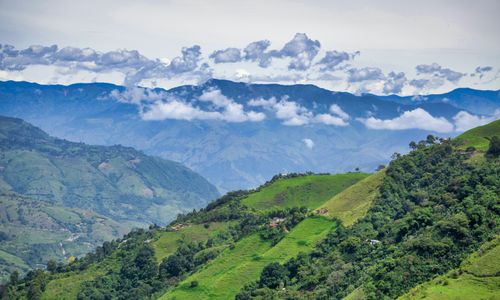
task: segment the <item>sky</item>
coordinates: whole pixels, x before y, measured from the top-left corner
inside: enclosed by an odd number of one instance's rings
[[[500,86],[500,1],[493,0],[417,1],[307,1],[303,0],[247,1],[133,1],[129,0],[113,1],[12,1],[0,0],[0,80],[24,80],[42,83],[109,82],[130,86],[163,87],[168,88],[182,84],[196,84],[213,77],[237,81],[261,83],[310,83],[333,90],[360,93],[411,95],[445,92],[458,87],[497,90]]]

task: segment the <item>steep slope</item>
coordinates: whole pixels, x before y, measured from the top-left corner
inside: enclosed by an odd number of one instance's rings
[[[4,190],[10,191],[52,204],[89,209],[117,220],[126,220],[138,222],[164,224],[171,220],[177,213],[201,207],[217,196],[217,191],[203,178],[180,164],[145,155],[133,149],[120,146],[104,147],[69,142],[51,137],[39,129],[19,119],[0,117],[0,145],[1,149],[0,164],[0,181]]]
[[[170,292],[159,299],[232,299],[244,285],[256,280],[266,265],[273,263],[283,263],[301,253],[308,253],[313,249],[317,242],[326,236],[329,232],[335,228],[335,223],[321,217],[309,217],[295,227],[277,244],[273,246],[267,241],[262,241],[258,234],[254,234],[238,242],[233,249],[224,252],[198,272],[188,277]],[[190,286],[193,281],[198,282],[198,286],[194,288]]]
[[[26,271],[34,267],[44,266],[48,260],[64,261],[71,256],[81,256],[104,242],[121,236],[135,227],[144,227],[152,223],[165,224],[174,218],[176,214],[204,206],[210,200],[217,196],[217,190],[200,176],[179,164],[161,159],[147,156],[131,148],[116,146],[111,147],[91,146],[80,143],[73,143],[51,137],[39,129],[19,119],[0,117],[0,235],[2,240],[0,244],[0,281],[5,281],[9,273],[15,269]]]
[[[456,300],[477,299],[498,299],[500,292],[500,238],[497,237],[493,240],[486,243],[477,251],[461,263],[460,267],[449,272],[430,281],[418,286],[398,299],[428,299],[445,300],[452,299]]]
[[[144,246],[152,248],[154,264],[160,264],[160,273],[164,273],[173,257],[184,257],[194,247],[199,250],[188,261],[205,263],[215,259],[202,270],[215,268],[221,270],[219,284],[207,284],[212,272],[194,273],[201,287],[206,285],[213,293],[223,295],[235,295],[243,285],[256,279],[265,265],[270,262],[283,262],[301,252],[311,251],[316,243],[335,227],[336,223],[324,217],[314,216],[313,212],[302,211],[290,207],[294,205],[306,205],[312,208],[322,204],[313,198],[316,194],[326,201],[345,188],[366,177],[366,174],[352,173],[343,175],[290,174],[277,176],[263,186],[253,191],[237,192],[229,194],[212,203],[205,209],[178,217],[176,222],[165,228],[154,228],[147,232],[139,232],[132,234],[97,251],[101,253],[110,247],[112,251],[100,259],[102,254],[87,257],[69,265],[66,270],[53,274],[49,279],[42,298],[47,299],[59,298],[74,299],[79,295],[83,299],[92,298],[91,291],[97,289],[103,294],[116,293],[103,288],[104,282],[121,281],[115,277],[120,273],[127,261],[134,258]],[[273,205],[267,205],[261,200],[248,202],[252,204],[259,203],[261,208],[249,207],[242,204],[248,199],[261,199],[263,197]],[[186,276],[175,276],[165,280],[167,288]],[[275,228],[270,227],[270,222],[279,216],[285,220]],[[274,203],[274,196],[281,193],[285,195],[282,202]],[[188,276],[179,287],[190,285],[192,280]],[[222,274],[234,267],[235,277]],[[233,281],[244,273],[248,280]],[[240,256],[241,250],[249,256]],[[297,201],[298,198],[307,200],[304,202]],[[291,189],[295,192],[286,194]],[[203,292],[198,296],[207,295]],[[309,214],[313,215],[303,220]],[[21,289],[21,295],[26,291]]]
[[[242,205],[262,211],[282,208],[303,207],[314,209],[325,202],[332,195],[334,195],[367,176],[367,174],[361,173],[349,173],[347,174],[325,175],[313,175],[278,179],[265,186],[260,188],[257,192],[253,193],[241,201]]]
[[[124,87],[100,83],[63,86],[40,85],[22,82],[0,82],[0,110],[3,114],[24,119],[38,126],[52,135],[70,140],[103,145],[121,144],[142,150],[146,153],[177,161],[191,168],[208,179],[222,191],[253,188],[263,183],[274,174],[292,172],[341,173],[351,171],[358,167],[365,172],[371,172],[380,164],[386,164],[394,152],[406,153],[408,141],[424,139],[430,132],[426,130],[371,130],[356,119],[371,116],[380,119],[397,118],[402,112],[421,107],[435,117],[443,117],[450,121],[461,110],[447,103],[410,102],[405,104],[397,103],[371,95],[356,96],[348,93],[334,92],[309,85],[246,84],[221,80],[210,80],[198,86],[184,86],[166,91],[159,89],[155,91],[173,95],[184,102],[203,109],[208,109],[210,102],[198,100],[203,92],[215,89],[247,110],[254,110],[266,114],[266,118],[260,122],[241,122],[231,123],[215,120],[186,120],[163,119],[159,114],[159,120],[142,120],[138,106],[112,96],[124,91]],[[248,105],[251,99],[287,99],[314,114],[329,113],[329,106],[337,104],[349,117],[347,126],[334,126],[314,122],[301,126],[286,126],[271,110]],[[313,141],[311,149],[304,144],[304,138]],[[148,96],[142,95],[144,102]]]
[[[492,155],[471,161],[470,157],[481,157],[485,152],[462,151],[460,141],[442,140],[437,142],[422,142],[408,155],[401,156],[391,162],[378,189],[378,193],[366,215],[347,228],[339,227],[317,246],[313,254],[287,262],[275,275],[283,283],[277,286],[267,272],[263,272],[255,284],[247,286],[239,294],[240,299],[257,298],[299,299],[310,298],[339,299],[373,299],[396,298],[406,293],[412,288],[460,266],[463,260],[479,248],[481,244],[497,236],[500,231],[498,206],[500,197],[498,192],[500,165],[500,157]],[[490,254],[485,255],[483,260],[474,262],[475,276],[482,276],[478,269],[483,269],[485,277],[494,274],[491,280],[482,281],[468,276],[454,283],[456,288],[461,285],[465,288],[464,295],[471,295],[477,290],[477,296],[498,295],[498,284],[494,265],[499,256],[494,249]],[[456,289],[435,287],[435,283],[429,283],[430,289],[421,288],[423,295],[427,291],[437,297],[458,295]],[[495,122],[481,129],[467,133],[470,137],[476,132],[491,132],[495,135],[499,134]]]
[[[364,216],[370,207],[372,202],[378,195],[378,191],[386,171],[382,170],[374,174],[373,174],[342,191],[326,202],[318,210],[326,209],[325,214],[330,217],[334,217],[342,221],[345,226],[351,226],[355,221]]]
[[[488,148],[491,137],[495,136],[500,137],[500,119],[489,124],[472,129],[460,135],[456,138],[461,144],[463,148],[471,147],[475,147],[477,149],[485,152]]]
[[[500,158],[492,155],[471,161],[471,157],[482,156],[484,152],[463,151],[460,142],[447,139],[429,139],[418,144],[410,154],[398,156],[381,172],[365,177],[361,173],[359,180],[327,197],[314,209],[315,201],[306,201],[311,209],[289,208],[289,203],[296,203],[293,197],[285,197],[281,207],[276,205],[275,196],[291,187],[305,197],[313,192],[305,188],[313,180],[318,182],[314,187],[325,188],[319,182],[325,178],[343,181],[343,176],[300,174],[280,175],[256,190],[232,192],[210,203],[206,208],[181,215],[166,228],[152,227],[148,230],[137,230],[116,241],[104,245],[83,258],[51,272],[38,271],[8,287],[6,294],[23,299],[37,293],[47,300],[70,294],[70,299],[122,298],[145,299],[155,298],[180,299],[232,298],[237,294],[238,299],[340,299],[346,296],[350,299],[369,299],[398,298],[419,285],[459,267],[461,263],[482,245],[499,234],[498,194]],[[268,199],[273,205],[250,200],[251,208],[243,204],[258,192],[267,196],[252,199]],[[496,250],[484,256],[491,262],[497,258]],[[481,262],[475,267],[475,271],[491,266]],[[325,212],[322,207],[332,208]],[[347,215],[352,208],[355,212]]]

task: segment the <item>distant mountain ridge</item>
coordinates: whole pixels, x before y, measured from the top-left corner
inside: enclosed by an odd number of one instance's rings
[[[451,104],[458,101],[452,99],[448,102],[430,101],[413,101],[408,98],[367,95],[358,96],[343,92],[334,92],[311,85],[248,84],[216,79],[212,79],[198,86],[187,85],[174,88],[167,91],[160,89],[155,90],[175,95],[187,103],[194,103],[204,109],[211,104],[197,100],[204,91],[216,89],[224,96],[243,106],[246,110],[267,113],[264,107],[247,106],[250,99],[287,99],[308,110],[314,110],[316,114],[327,113],[330,105],[337,104],[349,117],[348,126],[335,126],[316,123],[299,126],[286,126],[271,114],[262,122],[231,123],[215,120],[178,120],[168,119],[156,121],[143,121],[135,104],[116,101],[110,95],[112,91],[124,92],[125,87],[104,83],[76,84],[68,86],[54,85],[41,85],[23,82],[0,82],[0,111],[5,115],[24,118],[55,136],[74,141],[105,145],[121,144],[134,147],[147,153],[180,162],[198,172],[223,191],[259,186],[276,173],[315,171],[313,172],[346,172],[358,167],[364,171],[371,171],[380,164],[385,164],[394,152],[406,153],[409,140],[421,140],[432,131],[415,129],[401,130],[371,130],[356,119],[371,116],[382,120],[396,118],[404,112],[420,107],[433,116],[451,121],[457,113],[465,109]],[[490,99],[493,94],[487,91],[483,102],[500,106],[498,98]],[[476,95],[484,91],[470,90]],[[456,135],[451,132],[443,135]],[[303,140],[308,140],[309,146]]]

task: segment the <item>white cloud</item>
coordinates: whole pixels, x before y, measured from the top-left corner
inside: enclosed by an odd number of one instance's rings
[[[315,145],[313,140],[309,139],[310,138],[306,138],[302,140],[307,148],[312,149],[314,146]]]
[[[316,115],[304,107],[293,101],[289,101],[287,97],[283,97],[279,102],[275,97],[266,100],[261,98],[257,99],[251,99],[248,103],[249,106],[257,106],[265,108],[265,109],[274,111],[277,119],[283,120],[282,124],[290,126],[297,126],[306,125],[312,123],[321,123],[326,125],[345,126],[349,124],[349,123],[345,121],[349,119],[349,115],[342,110],[338,105],[334,104],[330,107],[330,110],[334,115],[326,113]]]
[[[461,111],[454,116],[453,118],[455,125],[455,130],[461,132],[468,130],[475,127],[487,124],[496,120],[500,119],[500,109],[496,109],[493,116],[485,117],[487,116],[481,116],[473,115],[465,111]]]
[[[365,118],[359,118],[358,121],[362,122],[367,128],[379,130],[396,130],[417,129],[428,130],[438,132],[450,132],[454,130],[454,126],[447,120],[443,117],[434,117],[422,108],[417,108],[410,111],[406,111],[397,118],[384,120],[373,117]]]
[[[347,123],[344,119],[328,114],[319,114],[315,116],[313,120],[317,123],[322,123],[327,125],[342,126],[346,126],[350,123]]]
[[[344,111],[343,111],[341,107],[336,104],[332,104],[330,107],[330,112],[344,120],[348,120],[350,118],[348,114]]]
[[[139,87],[127,89],[123,91],[114,90],[110,93],[110,97],[122,102],[133,104],[139,107],[141,117],[145,120],[163,120],[167,119],[186,120],[217,120],[229,122],[259,122],[265,119],[266,115],[261,112],[249,111],[245,111],[243,105],[237,103],[225,96],[218,90],[212,90],[206,91],[197,99],[202,102],[208,102],[213,105],[212,109],[206,110],[196,106],[191,102],[186,102],[172,95],[165,92],[159,92],[149,89]]]
[[[196,107],[194,107],[190,104],[179,100],[171,100],[173,101],[163,102],[159,101],[154,103],[146,108],[141,113],[141,117],[145,120],[163,120],[167,119],[186,120],[190,121],[195,119],[206,120],[220,120],[224,118],[220,112],[214,112],[204,111]]]

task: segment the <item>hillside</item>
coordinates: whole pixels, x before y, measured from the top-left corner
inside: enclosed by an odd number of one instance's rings
[[[180,162],[205,177],[222,192],[257,187],[276,174],[292,172],[341,173],[352,171],[358,167],[364,172],[373,172],[379,164],[387,164],[393,152],[406,153],[408,141],[424,139],[432,131],[415,129],[399,130],[375,130],[366,127],[359,119],[371,116],[380,120],[391,120],[400,116],[403,112],[421,108],[436,118],[443,118],[454,124],[453,117],[464,108],[451,105],[458,94],[446,95],[451,102],[411,101],[402,104],[392,99],[373,95],[357,95],[323,89],[313,85],[250,84],[223,80],[212,79],[202,84],[194,86],[181,86],[169,90],[157,89],[149,91],[102,83],[64,85],[42,85],[25,82],[0,82],[0,111],[5,115],[24,119],[54,136],[74,141],[103,145],[119,144],[133,147],[149,154]],[[207,112],[213,104],[199,100],[204,93],[212,90],[221,92],[217,96],[226,98],[244,109],[266,114],[266,118],[259,122],[230,122],[209,119],[169,118],[163,113],[152,119],[148,119],[140,113],[141,109],[129,96],[136,95],[146,104],[159,98],[166,99],[174,98]],[[272,109],[250,105],[251,100],[284,100],[297,107],[301,122],[295,125],[278,118]],[[331,114],[330,107],[335,104],[346,114],[345,127],[304,120],[309,115]],[[477,103],[487,103],[488,107],[500,108],[499,99],[489,91],[465,90],[460,95],[474,95]],[[312,148],[303,143],[305,139],[313,141]],[[495,109],[488,109],[484,115],[492,115]],[[459,133],[452,131],[440,135],[454,135]]]
[[[51,137],[41,130],[19,119],[0,117],[0,233],[3,238],[0,248],[1,281],[5,280],[7,273],[17,266],[22,271],[45,265],[49,259],[64,261],[71,256],[81,256],[104,242],[121,236],[135,227],[144,227],[153,223],[166,224],[179,213],[202,207],[217,196],[217,190],[202,177],[180,164],[149,156],[133,149],[120,146],[104,147],[69,142]]]
[[[463,148],[470,147],[474,147],[479,150],[484,151],[488,149],[490,139],[494,136],[500,137],[500,119],[489,124],[472,129],[458,136],[456,139],[460,141],[463,144],[461,145]]]
[[[341,175],[290,174],[277,176],[257,189],[228,193],[200,210],[180,215],[168,227],[152,227],[148,230],[135,230],[121,239],[106,244],[79,260],[49,272],[37,271],[9,286],[4,294],[20,298],[43,299],[151,299],[290,299],[319,298],[330,299],[393,299],[409,293],[418,293],[433,283],[425,283],[458,268],[465,270],[450,286],[463,283],[467,289],[477,290],[486,295],[498,293],[495,278],[486,290],[477,285],[479,280],[459,277],[466,273],[476,276],[497,274],[488,270],[497,257],[496,244],[486,244],[499,234],[498,194],[500,158],[496,156],[483,156],[484,152],[463,151],[461,141],[431,138],[421,142],[408,155],[398,155],[384,170],[371,175],[356,173]],[[471,162],[470,157],[482,157]]]
[[[445,300],[452,299],[458,300],[473,299],[495,299],[499,297],[500,275],[500,239],[498,236],[494,239],[486,243],[477,251],[460,264],[459,268],[453,270],[428,282],[418,286],[398,299],[441,299]]]

